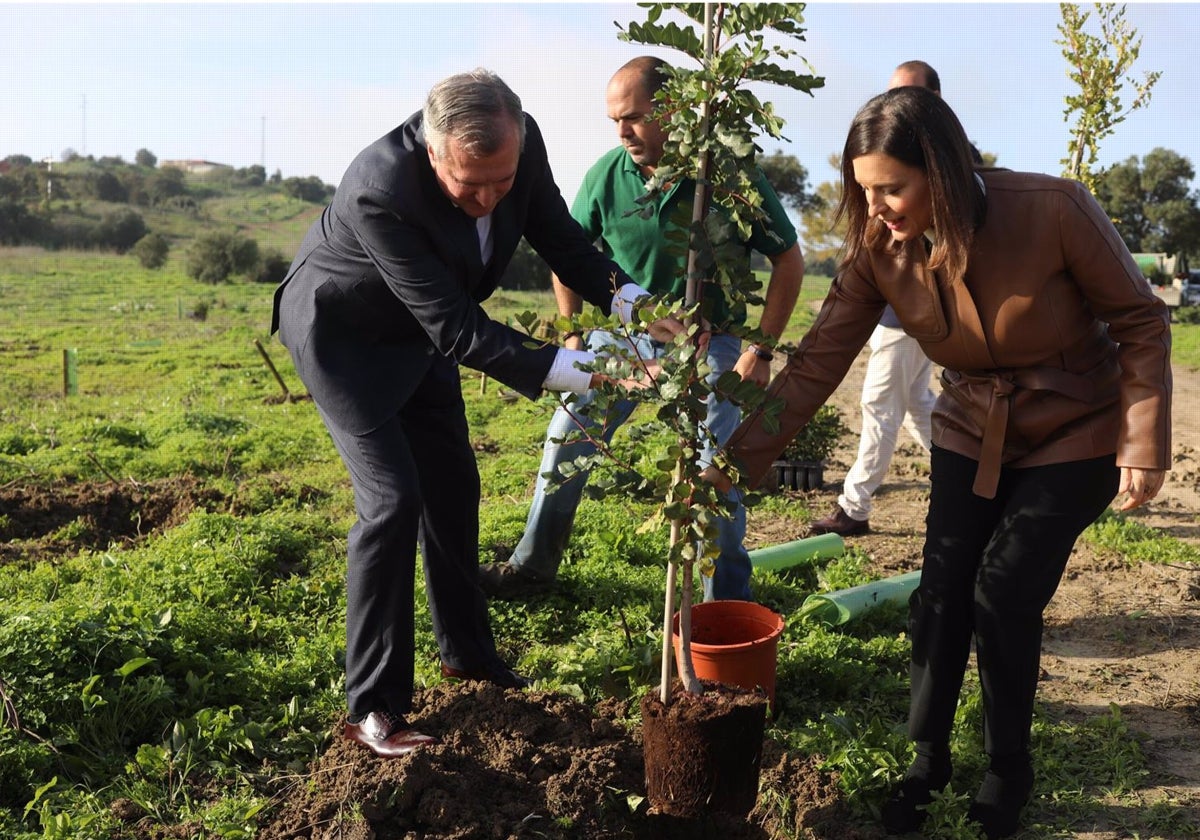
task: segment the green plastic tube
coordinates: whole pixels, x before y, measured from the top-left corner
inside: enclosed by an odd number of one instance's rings
[[[828,593],[810,595],[803,603],[799,611],[800,618],[806,621],[820,622],[835,626],[846,623],[863,612],[885,603],[906,603],[912,592],[919,586],[921,572],[919,570],[842,590]]]
[[[840,557],[844,552],[844,542],[838,534],[823,534],[811,537],[749,551],[748,554],[755,569],[776,571],[794,566],[807,561]]]

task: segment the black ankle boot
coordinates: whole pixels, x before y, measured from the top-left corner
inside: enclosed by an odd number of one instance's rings
[[[935,745],[919,742],[917,746],[917,755],[901,782],[893,788],[881,811],[882,822],[888,834],[903,834],[917,830],[926,819],[926,807],[933,799],[932,794],[945,788],[952,774],[952,765],[948,745]]]
[[[988,840],[999,840],[1015,834],[1019,826],[1021,811],[1029,799],[1033,786],[1033,773],[1029,757],[1025,755],[1013,758],[999,759],[994,757],[977,794],[968,811],[968,818],[980,824]]]

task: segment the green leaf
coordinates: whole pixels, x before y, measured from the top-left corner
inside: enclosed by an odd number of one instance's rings
[[[126,677],[148,664],[155,661],[152,657],[138,657],[129,660],[115,670],[115,674],[122,677]]]

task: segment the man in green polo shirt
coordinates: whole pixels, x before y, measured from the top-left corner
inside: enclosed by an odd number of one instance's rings
[[[681,202],[691,207],[696,184],[688,178],[660,193],[650,218],[631,213],[662,156],[667,133],[647,116],[653,111],[653,97],[666,81],[663,61],[647,55],[628,62],[611,78],[606,95],[607,108],[622,145],[603,155],[587,173],[571,212],[601,249],[650,292],[684,299],[686,256],[675,253],[666,236],[673,208]],[[551,420],[525,533],[508,562],[481,565],[479,583],[490,596],[517,597],[546,588],[556,577],[588,475],[582,471],[547,494],[546,473],[558,474],[558,465],[594,451],[594,444],[586,441],[559,443],[577,427],[570,413],[560,406]],[[768,219],[755,225],[749,241],[744,243],[747,262],[753,250],[765,254],[772,265],[759,328],[763,334],[778,339],[791,316],[801,285],[805,266],[794,227],[761,170],[756,181]],[[703,313],[714,329],[708,348],[712,382],[731,369],[765,387],[769,381],[771,353],[753,344],[743,349],[740,340],[726,331],[735,324],[720,288],[707,285]],[[705,599],[750,599],[751,562],[744,547],[745,511],[739,504],[734,515],[719,522],[719,554],[712,577],[703,577]],[[707,426],[720,446],[741,422],[737,406],[709,396]],[[553,282],[559,313],[567,315],[581,311],[583,301],[554,277]],[[609,415],[603,439],[608,440],[633,409],[628,403]],[[587,338],[590,348],[599,351],[618,339],[606,332],[595,331]],[[660,355],[662,350],[646,340],[641,355]],[[573,411],[590,400],[590,391],[574,404]],[[710,463],[714,452],[704,451],[700,462]],[[572,338],[567,346],[578,350],[582,339]]]

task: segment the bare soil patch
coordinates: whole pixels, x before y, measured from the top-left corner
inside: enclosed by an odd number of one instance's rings
[[[127,546],[180,523],[197,507],[208,507],[223,500],[219,492],[203,487],[195,478],[183,477],[140,483],[60,483],[49,485],[7,485],[0,488],[0,564],[27,563],[73,555],[85,550],[104,550],[115,544]]]

